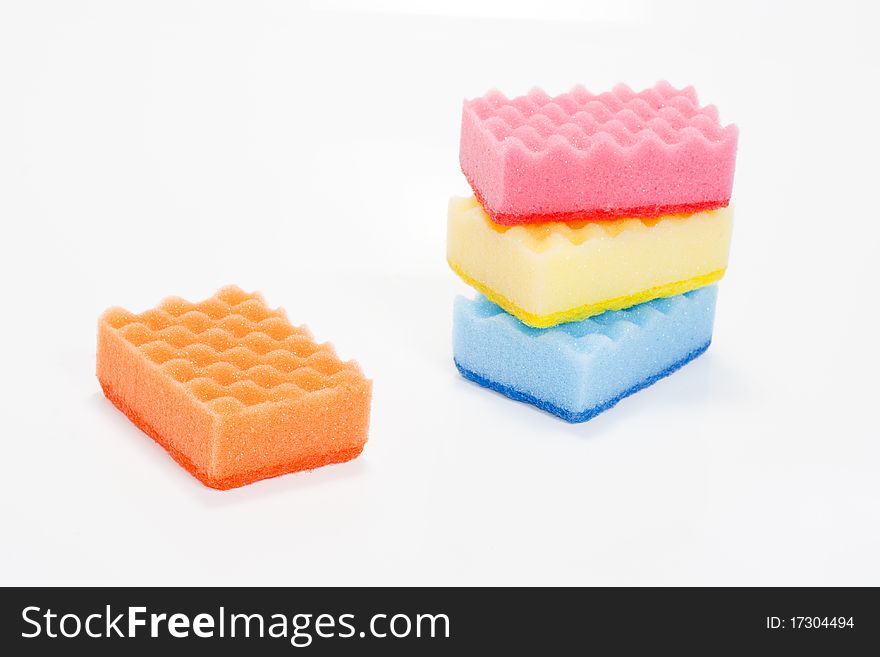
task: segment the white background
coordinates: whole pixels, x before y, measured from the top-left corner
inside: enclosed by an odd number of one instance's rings
[[[605,3],[519,2],[196,2],[1,2],[0,7],[0,220],[2,224],[2,473],[0,477],[0,584],[880,584],[880,445],[877,426],[878,152],[877,13],[870,2]],[[664,78],[679,86],[691,84],[742,130],[734,195],[736,217],[731,265],[720,291],[715,341],[705,357],[587,424],[573,426],[460,380],[451,362],[452,298],[467,291],[445,265],[446,198],[469,192],[457,162],[460,103],[495,86],[511,96],[539,85],[556,94],[579,82],[598,92],[622,80],[639,89]],[[113,304],[140,311],[173,294],[201,300],[228,282],[259,292],[362,366],[375,383],[370,441],[358,461],[222,492],[202,487],[103,398],[93,373],[97,315]]]

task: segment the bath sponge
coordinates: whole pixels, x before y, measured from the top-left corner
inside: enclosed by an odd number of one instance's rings
[[[463,103],[459,164],[479,200],[496,223],[508,225],[537,222],[637,216],[653,217],[727,206],[731,194],[738,134],[735,125],[721,126],[715,106],[700,106],[694,88],[675,89],[664,81],[637,94],[623,84],[595,96],[582,87],[552,98],[539,89],[510,100],[497,91]]]
[[[726,269],[732,224],[732,208],[724,208],[687,215],[675,215],[654,219],[635,218],[571,223],[552,222],[510,227],[493,223],[474,197],[467,199],[452,198],[449,205],[447,249],[448,263],[465,281],[526,324],[533,327],[549,327],[562,322],[575,321],[609,310],[620,309],[655,298],[673,296],[719,280]]]
[[[353,459],[360,454],[367,439],[372,385],[354,362],[341,362],[329,344],[317,344],[306,329],[292,326],[283,311],[268,308],[261,296],[229,286],[203,302],[191,303],[179,298],[168,298],[156,308],[137,315],[117,307],[104,312],[98,324],[97,376],[107,398],[199,480],[213,488],[228,489],[278,475]]]
[[[455,364],[464,377],[516,400],[529,403],[571,422],[583,422],[614,405],[622,399],[668,375],[704,352],[711,342],[717,286],[708,286],[674,297],[655,300],[620,311],[610,311],[580,322],[564,324],[548,329],[534,329],[525,325],[482,296],[473,300],[457,297],[454,312],[453,346]]]

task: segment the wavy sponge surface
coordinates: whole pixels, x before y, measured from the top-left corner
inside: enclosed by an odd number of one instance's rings
[[[565,322],[576,321],[610,310],[620,309],[656,298],[672,296],[709,284],[721,278],[727,265],[732,225],[732,209],[724,208],[687,215],[674,215],[651,220],[639,218],[571,223],[552,222],[511,227],[494,224],[476,199],[453,198],[449,203],[447,253],[449,265],[467,282],[494,302],[529,326],[543,328]]]
[[[167,298],[157,308],[136,315],[118,307],[105,311],[98,324],[97,376],[108,399],[204,484],[221,490],[241,486],[257,480],[356,458],[367,440],[372,386],[354,361],[341,362],[330,345],[316,343],[307,329],[291,326],[283,310],[268,308],[261,296],[229,286],[203,302],[192,303],[180,298]]]
[[[586,421],[628,396],[673,372],[705,351],[711,342],[717,286],[708,286],[674,297],[655,300],[620,311],[610,311],[588,319],[547,329],[534,329],[525,325],[482,296],[472,301],[459,296],[455,302],[453,340],[454,362],[464,377],[519,401],[527,402],[571,422]]]
[[[637,93],[621,84],[612,91],[595,95],[581,87],[552,98],[537,88],[525,96],[509,99],[496,90],[463,103],[459,164],[478,198],[496,223],[509,225],[536,222],[634,216],[651,217],[723,207],[729,203],[733,181],[738,132],[735,125],[721,126],[715,106],[700,106],[694,88],[676,89],[664,82]]]

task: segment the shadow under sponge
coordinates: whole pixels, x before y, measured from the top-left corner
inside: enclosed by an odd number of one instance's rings
[[[459,296],[454,305],[453,351],[456,366],[464,377],[516,400],[532,404],[569,422],[583,422],[610,408],[622,399],[672,373],[704,352],[711,343],[717,288],[713,285],[672,297],[654,300],[623,310],[611,311],[580,321],[540,330],[527,326],[482,296],[472,300]]]
[[[195,304],[179,298],[167,298],[157,308],[136,315],[118,307],[105,311],[98,324],[97,376],[107,398],[194,476],[211,488],[229,489],[279,475],[357,458],[367,440],[372,385],[354,361],[341,362],[329,344],[317,344],[306,328],[291,326],[283,310],[268,308],[261,296],[229,286],[207,300]]]

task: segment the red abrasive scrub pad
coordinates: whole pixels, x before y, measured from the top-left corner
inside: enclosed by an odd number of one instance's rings
[[[694,88],[677,89],[663,82],[637,93],[623,85],[597,96],[578,86],[570,92],[552,98],[537,88],[527,95],[510,99],[496,91],[463,103],[459,163],[479,201],[494,222],[503,225],[685,214],[727,206],[733,182],[738,133],[735,125],[721,126],[715,106],[700,106]]]

